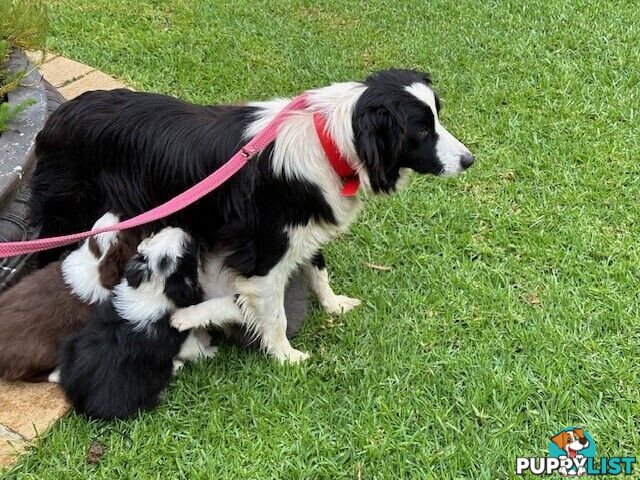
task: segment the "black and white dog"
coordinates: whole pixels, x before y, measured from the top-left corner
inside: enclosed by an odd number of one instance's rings
[[[345,179],[335,166],[320,134],[328,136],[341,161],[353,169],[364,190],[376,193],[393,193],[405,171],[453,176],[471,166],[475,157],[441,125],[438,115],[440,103],[427,74],[406,70],[389,70],[375,73],[363,82],[340,83],[309,91],[309,106],[289,116],[280,128],[276,140],[219,189],[169,220],[206,243],[209,251],[223,255],[226,268],[234,275],[234,288],[246,319],[260,337],[263,349],[278,360],[301,361],[309,355],[292,348],[285,334],[287,323],[283,303],[285,285],[293,270],[304,264],[311,287],[327,311],[338,313],[355,307],[360,301],[335,294],[329,285],[321,248],[353,222],[362,204],[358,197],[342,195]],[[52,115],[36,142],[38,162],[33,181],[32,213],[42,225],[41,236],[57,235],[86,229],[106,209],[133,216],[174,197],[221,166],[287,104],[287,98],[245,105],[197,106],[167,96],[118,90],[89,92],[63,105]],[[322,133],[314,120],[318,115],[323,119]]]
[[[176,309],[199,303],[203,298],[203,291],[198,280],[199,263],[196,242],[180,228],[167,227],[154,236],[142,241],[135,256],[127,264],[124,280],[115,287],[111,299],[95,307],[88,324],[81,330],[67,338],[61,348],[59,366],[59,382],[76,410],[93,418],[113,419],[130,417],[143,410],[149,410],[157,404],[161,393],[169,382],[172,374],[189,355],[191,361],[200,353],[207,355],[206,347],[199,351],[197,339],[191,334],[180,332],[170,326],[170,316]],[[218,300],[216,314],[222,325],[226,319],[236,319],[242,314],[232,297]]]

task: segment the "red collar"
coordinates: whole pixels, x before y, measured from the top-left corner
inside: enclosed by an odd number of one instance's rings
[[[343,187],[341,192],[343,196],[353,196],[357,194],[360,182],[357,173],[349,164],[344,156],[339,150],[337,146],[327,131],[325,117],[319,112],[315,112],[313,116],[315,128],[317,134],[324,151],[328,159],[334,170],[343,182]]]

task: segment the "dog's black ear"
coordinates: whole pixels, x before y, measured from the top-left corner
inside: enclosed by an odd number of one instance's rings
[[[138,253],[127,263],[124,274],[125,279],[132,288],[138,288],[142,283],[150,278],[150,271],[146,259],[142,254]]]
[[[356,147],[359,158],[363,162],[369,176],[373,192],[383,192],[387,193],[394,190],[397,181],[399,177],[400,162],[399,155],[406,129],[400,117],[392,108],[380,107],[373,110],[363,112],[356,121]]]

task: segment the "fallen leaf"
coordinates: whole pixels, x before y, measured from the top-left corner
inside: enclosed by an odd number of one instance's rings
[[[93,441],[88,449],[87,456],[87,464],[96,464],[100,462],[102,458],[106,454],[107,448],[105,444],[99,441]]]
[[[391,271],[393,267],[387,266],[371,263],[365,262],[365,265],[370,268],[377,270],[384,271]]]

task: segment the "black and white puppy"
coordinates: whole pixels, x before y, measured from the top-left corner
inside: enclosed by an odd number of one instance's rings
[[[137,254],[127,264],[124,280],[115,287],[111,299],[96,307],[87,325],[79,332],[66,339],[60,353],[60,384],[76,410],[94,418],[110,419],[130,417],[140,411],[151,409],[158,403],[160,394],[169,382],[175,367],[174,361],[183,348],[189,334],[172,328],[169,323],[170,315],[178,308],[202,302],[203,292],[198,280],[198,249],[194,240],[181,229],[169,227],[140,243]]]
[[[362,82],[337,83],[308,92],[308,107],[289,116],[280,127],[276,139],[225,184],[211,194],[168,220],[204,241],[211,252],[224,256],[225,267],[233,274],[233,292],[237,294],[246,319],[260,338],[262,348],[276,359],[298,362],[309,356],[293,348],[286,336],[287,321],[284,306],[284,289],[293,271],[304,265],[311,287],[327,310],[335,314],[351,309],[360,301],[335,294],[330,287],[321,250],[326,243],[348,229],[362,207],[359,197],[342,195],[345,179],[332,164],[321,134],[327,135],[344,162],[354,170],[364,190],[374,193],[392,193],[406,172],[452,176],[470,167],[475,159],[466,147],[444,128],[439,119],[440,103],[427,74],[409,70],[385,70],[372,75]],[[245,143],[254,136],[290,101],[284,99],[240,105],[199,106],[166,96],[122,90],[89,92],[63,105],[52,114],[37,139],[36,150],[38,161],[33,179],[31,212],[42,225],[41,236],[59,235],[86,229],[103,209],[122,212],[128,218],[158,205],[192,186],[226,162]],[[322,117],[324,126],[318,131],[317,116]]]

